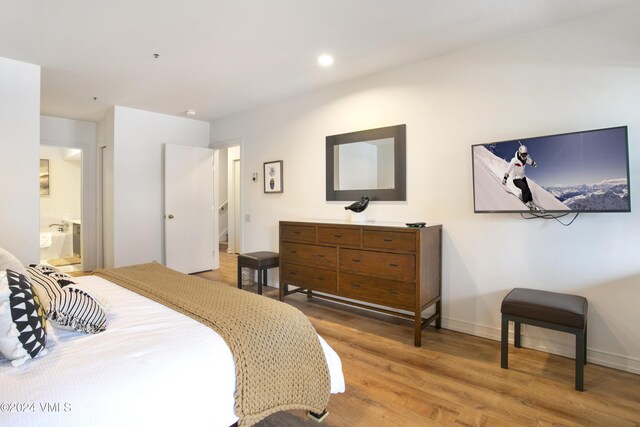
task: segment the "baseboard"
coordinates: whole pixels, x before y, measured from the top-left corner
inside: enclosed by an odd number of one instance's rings
[[[522,341],[522,346],[533,349],[563,356],[571,358],[575,358],[575,344],[572,342],[565,342],[537,335],[534,331],[528,332],[528,325],[523,324],[521,333]],[[640,374],[640,360],[634,358],[587,347],[587,359],[588,363],[592,363],[636,374]],[[490,327],[478,325],[468,322],[446,318],[442,318],[442,325],[443,328],[489,339],[500,341],[500,328]],[[513,326],[511,323],[510,336],[509,341],[513,344]]]

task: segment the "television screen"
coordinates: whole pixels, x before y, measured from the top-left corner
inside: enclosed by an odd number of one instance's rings
[[[473,183],[474,187],[474,209],[476,213],[495,212],[630,212],[627,126],[611,128],[497,142],[472,146]]]

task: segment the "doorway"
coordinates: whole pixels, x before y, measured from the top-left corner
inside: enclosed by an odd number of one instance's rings
[[[57,146],[40,146],[40,250],[39,263],[49,265],[65,272],[83,271],[82,242],[82,161],[83,153],[82,149]]]
[[[235,254],[242,253],[242,235],[243,231],[242,222],[242,181],[241,140],[232,140],[215,146],[214,189],[214,199],[219,212],[215,219],[215,228],[219,243],[220,251]]]

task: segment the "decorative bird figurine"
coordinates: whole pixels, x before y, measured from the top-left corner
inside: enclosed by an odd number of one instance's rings
[[[369,202],[369,200],[368,196],[363,196],[360,201],[355,202],[350,205],[345,207],[344,209],[346,210],[350,210],[357,213],[363,212],[368,206]]]

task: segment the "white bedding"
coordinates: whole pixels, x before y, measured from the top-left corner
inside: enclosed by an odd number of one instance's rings
[[[80,287],[109,302],[106,332],[90,335],[47,327],[49,355],[29,361],[20,367],[12,367],[9,361],[0,357],[0,426],[121,426],[172,425],[229,426],[237,421],[234,411],[235,367],[230,350],[221,337],[209,328],[184,315],[96,276],[77,277]],[[331,375],[331,393],[343,392],[345,387],[340,358],[320,337]]]

